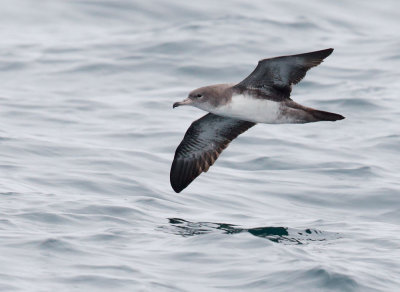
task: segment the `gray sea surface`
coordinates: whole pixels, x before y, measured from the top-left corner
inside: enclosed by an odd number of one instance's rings
[[[0,13],[0,291],[400,291],[400,5],[398,1],[237,1],[218,1],[40,0],[2,0]],[[336,50],[321,65],[309,71],[305,79],[292,89],[292,98],[301,104],[344,115],[346,120],[296,125],[257,125],[232,142],[213,167],[178,195],[170,187],[169,172],[175,149],[191,123],[205,113],[189,106],[172,110],[173,102],[181,100],[194,88],[216,83],[239,82],[253,70],[259,59],[331,48]]]

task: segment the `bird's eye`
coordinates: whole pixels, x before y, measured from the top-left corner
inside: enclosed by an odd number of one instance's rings
[[[199,98],[203,96],[201,94],[198,94],[195,96]]]

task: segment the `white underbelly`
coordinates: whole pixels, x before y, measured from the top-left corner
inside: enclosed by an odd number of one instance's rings
[[[282,123],[286,122],[282,120],[281,109],[281,103],[265,99],[259,99],[245,95],[234,95],[229,103],[216,107],[205,109],[210,112],[218,115],[235,118],[258,123]]]

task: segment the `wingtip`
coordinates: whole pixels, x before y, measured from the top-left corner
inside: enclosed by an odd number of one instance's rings
[[[326,48],[328,49],[318,50],[320,51],[310,52],[314,54],[316,53],[321,55],[319,56],[323,59],[324,59],[330,55],[331,55],[334,50],[333,48]]]
[[[325,54],[324,58],[329,57],[327,56],[331,55],[334,50],[334,48],[329,48],[321,51],[326,53]]]
[[[170,184],[172,188],[176,193],[180,193],[181,191],[187,187],[187,185],[182,184],[181,179],[181,177],[177,176],[179,173],[176,169],[176,161],[174,158],[174,160],[171,167],[170,176]]]
[[[172,189],[177,193],[179,193],[185,188],[181,188],[181,186],[176,186],[172,184],[171,185]]]
[[[177,179],[173,177],[173,173],[171,170],[170,177],[170,184],[172,188],[176,193],[179,193],[186,187],[182,187],[182,185],[178,183],[177,184]]]

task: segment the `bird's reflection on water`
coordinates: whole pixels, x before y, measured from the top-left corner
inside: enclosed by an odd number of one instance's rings
[[[267,227],[245,228],[238,227],[237,225],[223,223],[201,222],[192,222],[178,218],[168,218],[170,225],[167,229],[169,232],[186,237],[189,236],[207,234],[215,232],[221,232],[225,234],[235,234],[247,232],[254,236],[264,238],[277,243],[292,244],[304,244],[310,241],[323,241],[340,238],[338,233],[327,232],[314,229],[297,229],[286,227]]]

